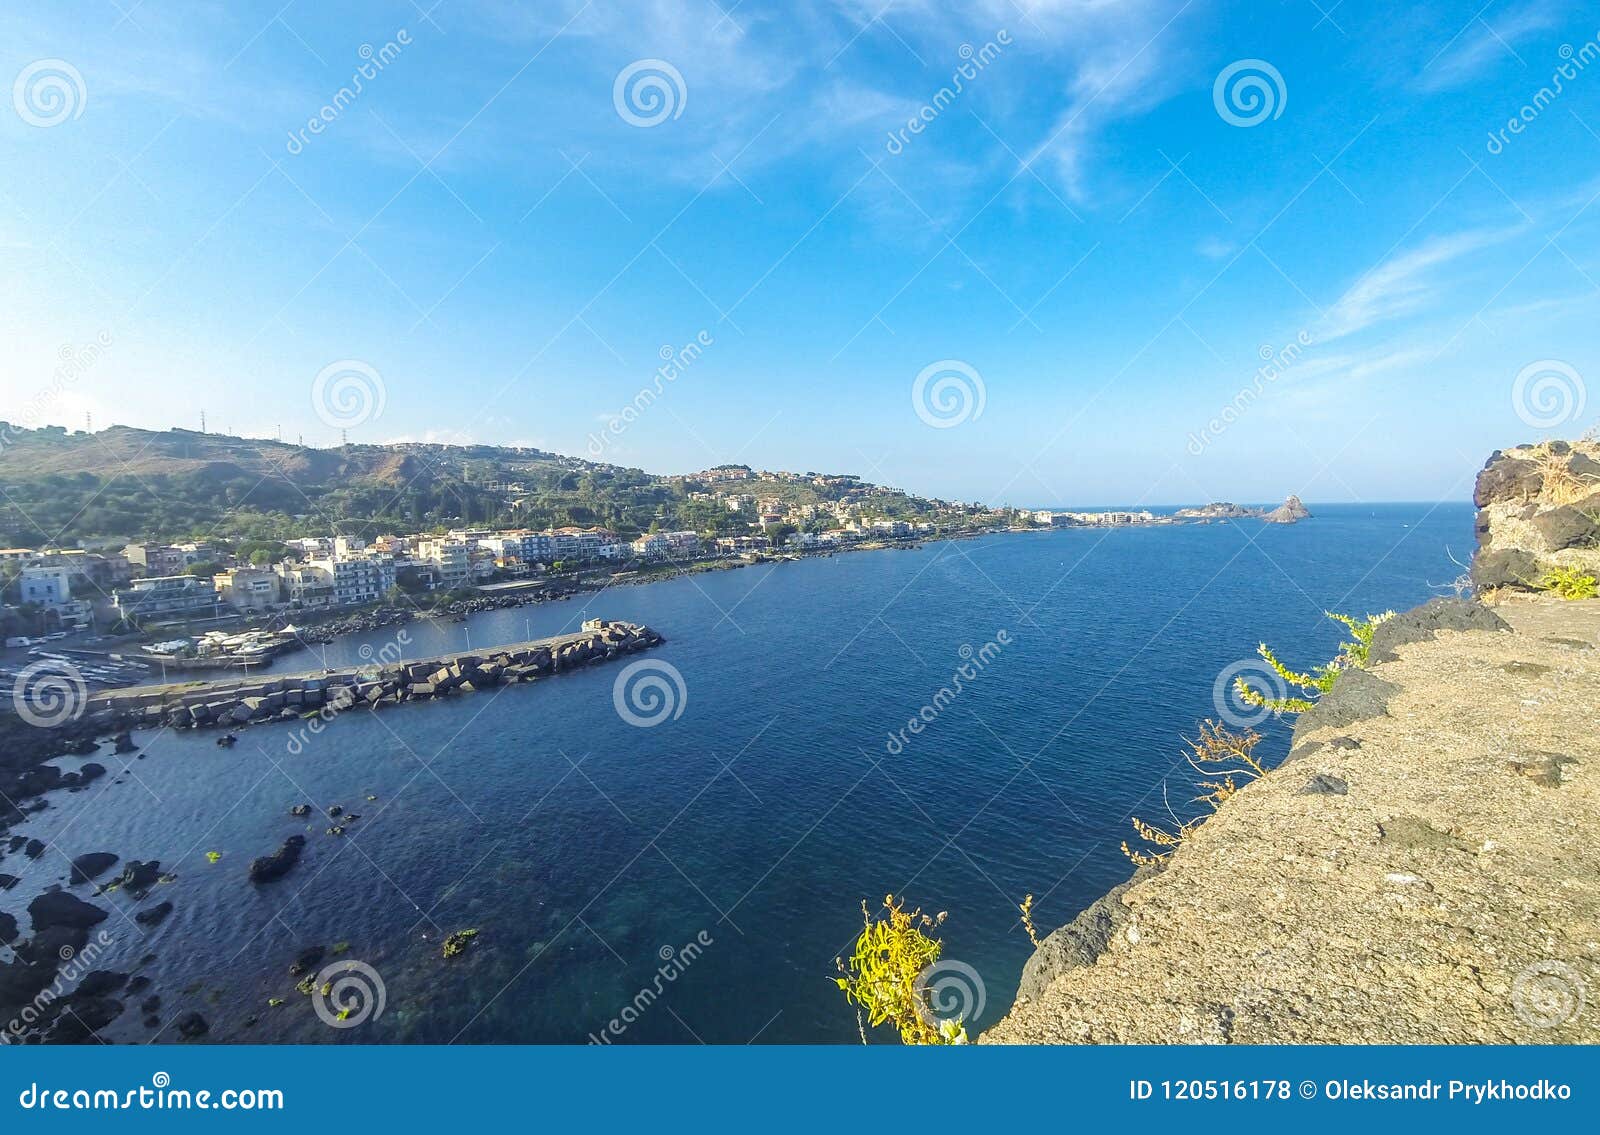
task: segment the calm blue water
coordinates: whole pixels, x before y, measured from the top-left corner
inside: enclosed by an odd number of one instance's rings
[[[979,1029],[1007,1010],[1029,949],[1014,904],[1032,891],[1041,929],[1062,924],[1130,871],[1118,848],[1135,807],[1147,812],[1178,757],[1178,738],[1209,714],[1214,676],[1266,639],[1297,663],[1328,658],[1340,637],[1321,609],[1363,612],[1417,604],[1457,575],[1473,541],[1469,505],[1317,506],[1311,523],[1019,534],[710,574],[447,624],[408,626],[411,656],[555,633],[593,615],[648,622],[670,641],[647,656],[678,668],[688,691],[681,717],[648,729],[627,725],[612,708],[617,665],[443,703],[348,715],[303,745],[290,743],[300,726],[253,727],[227,752],[208,733],[155,735],[124,781],[57,798],[17,833],[54,841],[70,855],[102,850],[161,862],[180,877],[158,891],[177,911],[155,931],[112,917],[113,965],[151,953],[163,1020],[198,1008],[219,1040],[582,1042],[655,981],[662,949],[709,937],[703,953],[615,1042],[854,1042],[857,1024],[828,978],[859,925],[859,902],[892,891],[931,911],[946,910],[945,952],[981,973],[988,998]],[[301,946],[338,942],[384,977],[388,1005],[383,1017],[347,1031],[323,1026],[286,973]],[[964,646],[980,647],[1004,629],[1012,639],[948,708],[891,756],[885,740],[951,679]],[[284,882],[258,889],[244,880],[246,864],[297,831],[308,836],[307,855]],[[3,900],[18,915],[32,893],[67,874],[62,857],[3,862],[25,880]],[[297,802],[342,805],[364,816],[342,840],[286,813]],[[326,647],[329,662],[355,660],[393,640],[391,631]],[[443,933],[476,926],[478,948],[448,963],[438,956]],[[150,1036],[130,1009],[112,1032],[131,1041]],[[1271,725],[1269,743],[1280,757],[1288,728]]]

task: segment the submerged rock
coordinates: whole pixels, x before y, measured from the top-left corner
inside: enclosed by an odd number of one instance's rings
[[[159,925],[174,909],[172,902],[167,901],[149,909],[138,913],[134,915],[135,921],[147,925]]]

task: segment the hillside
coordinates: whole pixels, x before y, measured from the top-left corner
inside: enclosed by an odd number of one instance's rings
[[[176,539],[214,536],[272,540],[294,535],[346,532],[365,535],[463,525],[604,525],[629,535],[658,526],[741,532],[745,526],[717,502],[691,499],[690,494],[710,487],[687,477],[667,477],[526,448],[419,444],[353,445],[330,449],[183,430],[153,431],[116,426],[92,434],[55,427],[27,430],[0,423],[0,541],[18,547],[52,542],[114,543],[135,538]],[[737,483],[737,492],[803,505],[842,498],[845,488],[819,488],[808,483],[755,478]],[[879,513],[896,516],[925,515],[930,509],[920,498],[868,485],[864,494]]]

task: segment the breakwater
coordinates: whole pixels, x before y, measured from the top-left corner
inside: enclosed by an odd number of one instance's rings
[[[97,692],[89,698],[85,718],[99,729],[166,726],[171,728],[230,727],[274,720],[289,720],[362,705],[374,708],[456,695],[514,682],[525,682],[659,645],[663,637],[644,625],[596,619],[585,622],[577,633],[418,660],[389,660],[380,656],[359,666],[264,678],[137,687]]]

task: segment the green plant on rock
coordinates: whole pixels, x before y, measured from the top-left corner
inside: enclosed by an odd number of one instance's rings
[[[1552,567],[1541,577],[1538,584],[1541,589],[1548,591],[1566,600],[1578,600],[1596,598],[1600,593],[1595,576],[1584,572],[1578,567]]]
[[[1371,642],[1377,627],[1394,616],[1393,610],[1361,619],[1333,612],[1325,612],[1326,616],[1344,625],[1350,631],[1351,639],[1341,644],[1340,651],[1333,659],[1309,672],[1294,671],[1285,666],[1266,643],[1258,644],[1258,654],[1287,685],[1301,691],[1302,696],[1273,697],[1251,685],[1242,675],[1235,678],[1234,691],[1244,704],[1268,709],[1276,714],[1305,712],[1313,707],[1318,699],[1330,690],[1340,673],[1353,667],[1364,667],[1369,658]]]
[[[924,972],[940,958],[943,943],[926,932],[939,926],[947,915],[928,916],[918,909],[907,912],[891,893],[884,898],[884,915],[874,918],[863,900],[862,909],[864,925],[849,959],[836,959],[842,976],[833,979],[856,1010],[862,1042],[866,1044],[866,1027],[888,1023],[897,1028],[904,1043],[919,1045],[965,1044],[969,1040],[960,1019],[940,1021],[932,1012],[920,980]]]

